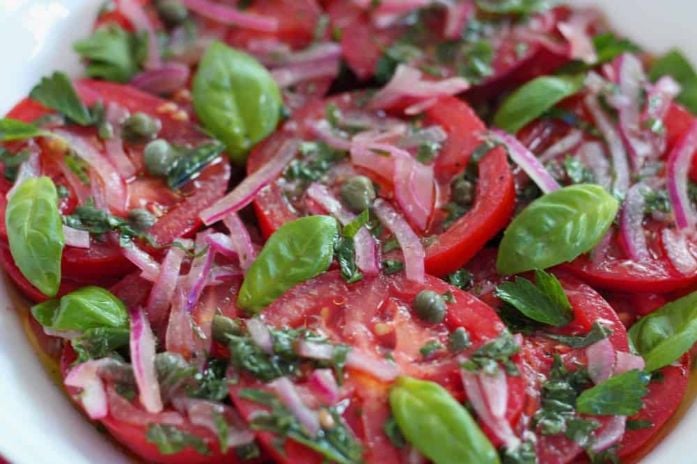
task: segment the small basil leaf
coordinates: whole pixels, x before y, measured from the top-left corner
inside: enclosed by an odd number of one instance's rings
[[[328,269],[332,261],[335,242],[339,232],[336,220],[328,216],[309,216],[285,224],[271,236],[247,272],[238,296],[238,305],[254,313],[260,311],[293,286],[315,277]]]
[[[639,47],[628,39],[619,37],[612,33],[604,33],[593,36],[593,43],[597,57],[597,65],[611,61],[618,56],[624,53],[635,53],[640,51],[640,47]]]
[[[442,387],[436,383],[407,377],[399,377],[389,393],[389,399],[392,413],[403,436],[419,451],[430,460],[439,464],[459,464],[463,463],[498,464],[499,460],[496,450],[481,430],[468,411]]]
[[[22,140],[44,135],[43,131],[34,125],[26,123],[25,122],[9,118],[0,119],[0,141],[4,142],[7,141]]]
[[[193,83],[193,99],[195,111],[203,126],[226,145],[228,152],[236,162],[241,163],[246,159],[246,154],[252,146],[267,136],[276,128],[281,112],[282,101],[280,90],[270,73],[252,57],[216,41],[209,46],[201,61]]]
[[[167,184],[172,189],[178,189],[190,181],[206,167],[221,155],[224,149],[223,145],[217,142],[207,142],[189,150],[180,149],[181,153],[167,175]]]
[[[59,112],[78,124],[87,126],[93,123],[93,118],[88,109],[80,100],[70,80],[67,75],[61,72],[54,72],[51,76],[42,78],[40,82],[30,91],[30,98],[49,108]]]
[[[140,65],[147,52],[146,43],[142,35],[135,33],[130,33],[117,24],[110,23],[95,30],[91,36],[75,43],[73,48],[82,58],[88,60],[85,70],[88,76],[122,83],[127,83],[134,75],[140,71]]]
[[[543,271],[536,271],[536,285],[524,278],[518,277],[513,281],[505,282],[499,285],[496,291],[498,297],[518,310],[529,318],[541,323],[559,327],[567,325],[573,318],[570,303],[561,285],[556,277]]]
[[[496,126],[511,133],[515,133],[556,105],[560,101],[578,92],[583,87],[583,75],[575,76],[542,76],[527,83],[508,96],[496,113],[493,121]]]
[[[575,402],[578,413],[596,415],[606,415],[631,416],[640,411],[643,405],[642,399],[647,393],[647,387],[651,377],[648,373],[636,369],[612,377],[605,381],[581,393]]]
[[[497,268],[499,272],[509,275],[536,269],[545,269],[574,259],[582,254],[591,250],[602,238],[611,226],[619,207],[618,201],[600,186],[589,184],[578,184],[563,188],[540,197],[525,208],[512,222],[506,230],[500,245],[497,260]]]
[[[633,346],[646,361],[646,371],[654,371],[670,364],[677,360],[692,347],[697,340],[697,292],[694,292],[667,304],[636,322],[629,331],[629,336]]]
[[[5,214],[5,221],[12,258],[24,277],[45,295],[50,297],[55,296],[58,291],[61,279],[61,261],[64,244],[63,227],[58,205],[58,195],[55,185],[49,177],[29,178],[19,185],[9,198]]]
[[[124,303],[107,290],[97,286],[87,286],[63,296],[60,300],[52,300],[32,307],[32,315],[45,327],[57,330],[74,331],[84,332],[90,329],[103,328],[129,328],[128,314]]]
[[[655,81],[661,77],[668,75],[674,78],[681,86],[681,92],[677,98],[678,101],[685,106],[692,112],[697,114],[697,73],[692,65],[680,50],[674,49],[654,62],[649,71],[650,78]]]

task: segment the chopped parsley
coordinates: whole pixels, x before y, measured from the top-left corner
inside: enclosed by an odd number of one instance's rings
[[[497,338],[485,344],[479,348],[471,355],[469,359],[462,364],[463,368],[472,372],[482,372],[488,374],[495,374],[502,365],[508,374],[516,376],[520,374],[518,367],[510,358],[519,352],[520,347],[510,332],[504,330]]]
[[[503,301],[534,321],[553,326],[560,327],[567,325],[573,318],[571,305],[558,279],[553,275],[544,271],[537,270],[535,273],[536,277],[536,284],[522,277],[518,277],[513,281],[504,282],[497,287],[496,294]]]
[[[643,405],[642,399],[647,393],[647,387],[650,380],[650,374],[639,370],[632,370],[621,374],[616,375],[601,383],[583,392],[578,398],[576,404],[578,411],[585,414],[602,415],[616,415],[631,416],[640,411]]]
[[[76,91],[67,75],[61,72],[54,72],[51,76],[42,78],[40,82],[30,91],[30,97],[41,104],[62,114],[72,121],[83,126],[88,126],[94,123],[94,118],[90,111],[82,102],[78,96]]]
[[[447,276],[447,281],[452,285],[462,290],[466,290],[470,288],[473,284],[474,278],[473,274],[466,269],[462,268],[452,273]]]
[[[600,322],[593,322],[591,329],[585,336],[571,336],[555,334],[544,334],[545,337],[552,339],[575,349],[585,348],[596,343],[597,342],[606,338],[612,334],[612,330],[604,324]]]
[[[141,66],[147,54],[147,36],[141,32],[131,32],[127,31],[117,24],[111,23],[95,30],[91,36],[75,43],[73,48],[87,62],[85,70],[87,75],[91,77],[122,83],[128,83],[133,76],[141,70]]]
[[[119,217],[114,216],[103,210],[96,208],[90,201],[89,203],[76,207],[72,215],[64,216],[63,218],[65,225],[80,230],[86,231],[93,235],[100,236],[109,232],[118,232],[122,246],[128,246],[133,239],[137,238],[150,239],[144,222],[139,220],[124,219]]]
[[[5,149],[0,146],[0,162],[3,166],[3,175],[6,180],[13,182],[15,181],[20,167],[29,157],[29,152],[25,151],[21,151],[18,153],[14,154]]]
[[[208,447],[200,437],[184,432],[174,425],[158,424],[149,424],[146,436],[148,442],[156,445],[160,453],[164,455],[176,454],[187,448],[191,448],[203,455],[209,455],[210,451]]]
[[[303,142],[300,146],[300,153],[302,157],[291,161],[285,171],[284,176],[288,181],[299,181],[303,183],[308,183],[320,180],[331,168],[332,166],[345,157],[345,152],[333,149],[325,143],[321,142]]]

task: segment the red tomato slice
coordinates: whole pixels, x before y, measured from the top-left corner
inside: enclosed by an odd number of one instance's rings
[[[426,271],[435,275],[444,275],[461,267],[507,224],[513,212],[515,200],[515,189],[512,172],[503,149],[496,149],[485,155],[479,164],[479,176],[474,204],[469,211],[443,232],[440,225],[445,216],[437,207],[428,229],[418,234],[424,237],[430,237],[433,241],[426,249]],[[481,143],[481,135],[486,128],[467,104],[453,97],[445,97],[425,113],[424,126],[435,125],[441,126],[448,136],[434,163],[434,172],[439,191],[450,192],[450,181],[466,168],[472,153]],[[285,128],[258,146],[250,156],[247,168],[249,173],[255,172],[276,154],[283,142],[294,135],[305,140],[315,139],[310,128],[312,122],[324,117],[326,105],[331,102],[344,111],[361,111],[357,103],[360,94],[344,94],[328,100],[314,103],[298,112]],[[258,194],[254,204],[262,232],[267,237],[283,224],[304,214],[307,208],[302,197],[294,203],[289,200],[279,182],[273,182]],[[331,190],[338,190],[341,179],[357,173],[365,174],[380,186],[380,195],[387,200],[393,201],[393,188],[391,180],[353,165],[346,160],[336,167],[337,174],[326,182]],[[447,203],[447,199],[438,199],[440,204]]]
[[[448,332],[462,326],[469,332],[473,345],[467,350],[474,350],[499,335],[504,328],[495,312],[488,306],[467,293],[455,288],[436,278],[428,277],[424,284],[417,285],[400,276],[382,276],[347,285],[338,272],[332,271],[292,289],[264,310],[261,318],[272,327],[308,328],[321,331],[334,343],[344,343],[376,359],[382,359],[389,353],[402,374],[437,381],[459,398],[464,397],[458,366],[451,354],[442,351],[427,359],[419,352],[427,342],[435,340],[446,346]],[[366,463],[398,463],[404,461],[385,435],[382,427],[389,414],[387,399],[389,386],[365,374],[348,368],[345,383],[352,405],[344,414],[345,421],[364,445]],[[455,301],[448,305],[448,314],[443,324],[424,324],[413,315],[411,307],[414,298],[422,289],[429,289],[439,293],[452,292]],[[287,439],[282,452],[274,446],[274,437],[267,433],[259,433],[259,439],[273,457],[283,463],[322,463],[320,456],[298,444]],[[507,417],[513,424],[517,422],[525,401],[525,382],[522,376],[513,377],[508,376],[509,393]],[[264,388],[264,383],[243,374],[240,383],[231,388],[232,398],[242,415],[249,419],[261,406],[239,398],[241,388]]]
[[[199,213],[223,195],[228,185],[230,170],[227,162],[218,162],[206,167],[195,180],[184,186],[180,192],[174,193],[160,179],[150,178],[141,171],[136,179],[131,179],[129,189],[129,204],[159,212],[158,220],[150,232],[156,243],[167,244],[178,237],[192,235],[201,225]],[[160,119],[162,128],[158,136],[178,145],[196,145],[209,139],[189,120],[185,112],[179,112],[173,104],[130,87],[106,82],[84,80],[74,83],[83,102],[88,105],[98,102],[118,104],[130,112],[144,112]],[[64,279],[90,283],[96,283],[107,279],[121,277],[133,269],[132,264],[124,258],[118,245],[112,242],[100,242],[93,238],[90,249],[66,247],[63,255],[62,270]],[[7,116],[29,122],[48,113],[46,109],[29,100],[23,100]],[[57,168],[49,146],[42,146],[42,172],[70,190],[70,186]],[[142,170],[142,144],[127,147],[134,164]],[[83,137],[94,136],[93,128],[78,128],[73,125],[62,128]],[[70,214],[77,203],[73,200],[61,204],[63,214]],[[4,223],[0,227],[0,237],[5,242],[6,234]],[[36,294],[28,291],[25,284],[21,286],[30,298],[37,298]],[[0,210],[4,211],[6,198],[2,195]]]

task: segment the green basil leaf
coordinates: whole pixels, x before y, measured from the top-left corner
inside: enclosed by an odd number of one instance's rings
[[[134,75],[140,71],[141,64],[147,53],[146,38],[141,34],[128,32],[118,25],[111,23],[95,30],[91,36],[75,43],[73,48],[82,58],[88,60],[85,70],[88,76],[122,83],[128,83]]]
[[[228,152],[236,162],[243,163],[250,148],[271,133],[276,127],[281,114],[282,100],[278,86],[268,71],[250,55],[231,48],[219,42],[215,42],[209,46],[201,61],[193,82],[193,100],[195,111],[203,126],[226,145]]]
[[[499,272],[509,275],[536,269],[545,269],[574,259],[582,254],[591,250],[602,238],[611,226],[619,208],[618,201],[600,186],[591,184],[578,184],[563,188],[540,197],[525,208],[512,222],[505,231],[500,246],[497,259],[497,268]]]
[[[51,76],[42,78],[40,82],[30,91],[30,98],[49,108],[59,112],[78,124],[87,126],[93,123],[93,118],[88,109],[79,98],[70,80],[67,75],[61,72],[54,72]]]
[[[522,277],[518,277],[513,281],[504,282],[497,287],[496,295],[505,302],[517,309],[527,317],[541,323],[558,327],[566,326],[573,318],[571,305],[559,281],[554,275],[541,271],[536,271],[536,285]]]
[[[78,354],[79,362],[83,362],[92,359],[100,359],[108,356],[115,351],[129,344],[130,336],[130,330],[126,328],[97,327],[84,331],[81,336],[71,340],[71,344],[73,348]]]
[[[129,328],[129,319],[127,310],[123,302],[107,290],[97,286],[87,286],[63,296],[60,300],[51,300],[32,307],[32,315],[45,327],[57,330],[76,331],[84,332],[90,329],[103,328]]]
[[[58,193],[51,179],[47,177],[29,178],[19,185],[9,198],[5,214],[5,221],[11,253],[14,262],[26,279],[46,296],[53,297],[58,291],[61,279],[61,261],[64,244],[63,227],[58,205]]]
[[[674,49],[669,52],[654,62],[649,72],[650,78],[654,81],[663,76],[669,75],[675,79],[681,86],[681,92],[677,98],[678,101],[685,106],[693,113],[697,114],[697,73],[692,65],[680,50]]]
[[[336,220],[328,216],[308,216],[285,224],[272,235],[248,270],[238,295],[238,304],[243,308],[252,312],[258,312],[292,287],[316,276],[327,270],[332,262],[334,247],[339,231]]]
[[[595,415],[610,415],[631,416],[640,411],[643,405],[642,399],[647,393],[647,387],[650,380],[650,374],[636,369],[612,377],[605,381],[581,393],[576,401],[576,408],[579,413]]]
[[[0,141],[4,142],[7,141],[22,140],[44,135],[44,131],[32,124],[25,123],[25,122],[9,118],[2,118],[0,121]]]
[[[597,65],[611,61],[618,56],[624,53],[635,53],[640,51],[640,47],[626,38],[619,37],[612,33],[604,33],[593,36],[593,43],[597,57]]]
[[[546,10],[552,6],[552,1],[548,0],[477,0],[476,2],[478,7],[482,10],[488,13],[503,14],[528,15],[540,11]]]
[[[390,391],[389,398],[392,414],[406,440],[431,461],[437,464],[458,464],[467,463],[492,464],[500,462],[497,452],[466,409],[442,387],[436,383],[407,377],[399,377]]]
[[[629,331],[629,336],[633,346],[644,359],[646,363],[646,370],[651,372],[673,363],[689,350],[697,340],[697,292],[694,292],[667,304],[636,322]]]
[[[515,133],[556,105],[559,102],[575,94],[582,88],[584,79],[583,74],[574,76],[542,76],[528,82],[509,95],[499,108],[493,119],[496,126],[511,133]]]

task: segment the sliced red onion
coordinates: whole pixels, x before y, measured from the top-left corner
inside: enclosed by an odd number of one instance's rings
[[[615,192],[621,195],[625,195],[629,187],[630,176],[629,175],[629,168],[626,151],[621,137],[599,104],[597,96],[593,94],[589,94],[585,99],[585,103],[610,150],[614,171],[614,179],[613,188]]]
[[[405,264],[405,272],[408,279],[417,283],[423,283],[425,276],[424,263],[425,255],[425,251],[419,238],[401,215],[385,201],[381,199],[376,199],[374,206],[374,211],[380,222],[394,234],[401,247],[404,256]]]
[[[492,129],[491,132],[496,140],[505,145],[511,158],[533,181],[544,193],[549,193],[560,188],[558,183],[534,155],[520,142],[513,136],[505,132],[498,129]]]
[[[209,0],[184,0],[184,3],[187,8],[201,16],[218,23],[261,32],[276,32],[278,28],[278,21],[276,18],[240,11],[234,6],[229,6]]]
[[[681,88],[679,84],[670,76],[663,76],[654,84],[650,86],[646,97],[647,101],[646,109],[642,118],[642,122],[647,123],[655,121],[662,121],[670,108],[673,99],[679,95]]]
[[[410,157],[398,157],[395,162],[394,186],[396,200],[405,216],[422,231],[426,229],[434,208],[435,196],[435,183],[433,166],[421,164]]]
[[[613,231],[611,228],[603,237],[595,248],[591,251],[591,261],[595,267],[599,266],[607,257],[607,252],[611,244],[613,237]]]
[[[191,266],[186,278],[185,285],[187,293],[186,307],[188,311],[192,310],[200,298],[201,294],[204,289],[214,261],[214,251],[208,244],[208,236],[211,232],[208,230],[197,234],[196,238],[195,251],[197,255],[192,261]]]
[[[691,275],[697,272],[697,260],[690,247],[689,240],[684,231],[674,231],[667,228],[662,231],[661,236],[664,248],[669,259],[677,271],[684,275]]]
[[[208,280],[207,285],[218,285],[226,283],[233,279],[237,279],[243,276],[243,272],[238,266],[234,265],[226,265],[224,266],[214,265],[211,270]]]
[[[589,64],[593,64],[597,61],[597,57],[592,37],[588,32],[589,26],[596,19],[596,15],[592,14],[588,11],[579,11],[573,13],[569,20],[559,23],[558,28],[560,32],[570,44],[570,58],[580,60]]]
[[[583,140],[584,135],[582,131],[574,128],[566,135],[542,153],[538,158],[541,163],[545,163],[554,160],[560,156],[569,154],[577,147],[580,145]]]
[[[362,167],[371,171],[388,180],[392,180],[394,176],[394,160],[392,156],[380,156],[368,147],[373,145],[358,143],[354,143],[350,151],[351,161],[354,166]],[[385,144],[380,144],[381,146]]]
[[[175,295],[173,299],[166,331],[165,344],[166,351],[178,353],[187,358],[192,354],[196,347],[196,343],[194,339],[193,322],[190,311],[188,310],[185,289],[178,287],[175,291]]]
[[[148,52],[145,61],[145,69],[155,69],[161,66],[162,60],[159,45],[159,41],[157,32],[142,4],[137,0],[118,0],[118,9],[137,31],[145,31],[148,37]]]
[[[645,360],[640,356],[630,353],[617,351],[616,355],[616,359],[615,368],[613,374],[618,375],[627,372],[631,370],[643,370],[645,366]]]
[[[339,399],[339,387],[336,381],[333,371],[330,369],[316,369],[310,376],[309,381],[309,385],[312,390],[320,400],[329,405],[335,404]]]
[[[268,354],[273,354],[273,337],[268,327],[258,318],[253,318],[246,321],[246,327],[254,343],[263,351]]]
[[[647,186],[641,182],[634,185],[628,190],[627,195],[622,207],[620,228],[628,256],[633,260],[642,263],[650,260],[651,258],[648,247],[643,223],[644,219],[645,203],[645,193]]]
[[[492,408],[492,404],[499,405],[503,401],[499,398],[507,398],[507,380],[504,373],[500,371],[494,378],[485,380],[487,384],[485,389],[481,382],[487,374],[475,374],[461,368],[461,376],[467,397],[478,417],[504,444],[507,449],[514,449],[518,447],[520,443],[520,439],[516,436],[505,416],[505,407],[502,414],[498,405],[495,412]]]
[[[286,377],[281,377],[268,384],[281,401],[291,412],[298,420],[303,427],[309,432],[311,436],[316,436],[321,429],[318,414],[305,405],[297,391],[294,384]]]
[[[40,151],[37,145],[32,143],[30,147],[30,153],[28,158],[20,165],[13,185],[7,193],[5,198],[9,199],[16,189],[25,181],[30,178],[38,177],[40,176],[39,155]]]
[[[290,161],[296,156],[299,144],[299,140],[294,139],[283,142],[276,155],[267,163],[258,170],[248,176],[233,190],[224,197],[202,212],[200,216],[203,221],[206,225],[210,225],[222,219],[228,214],[235,213],[252,202],[259,191],[267,185],[273,182],[276,178],[285,168]]]
[[[437,81],[431,81],[423,79],[423,75],[421,71],[415,68],[403,64],[399,64],[392,78],[387,85],[377,92],[373,97],[370,103],[370,107],[376,109],[385,109],[390,107],[403,98],[408,98],[418,100],[424,100],[451,95],[456,95],[469,88],[469,84],[464,78],[458,77],[454,77]]]
[[[125,182],[114,167],[98,150],[93,144],[86,139],[75,135],[67,131],[61,130],[55,130],[54,134],[63,139],[79,157],[89,165],[99,177],[103,187],[106,191],[106,201],[112,213],[119,213],[125,211],[127,203],[127,190]]]
[[[586,348],[586,353],[588,365],[588,374],[595,384],[601,383],[610,378],[613,374],[616,361],[616,353],[614,347],[607,337]]]
[[[170,306],[177,284],[181,267],[186,251],[178,246],[171,246],[168,250],[164,258],[160,267],[160,271],[153,285],[149,295],[146,307],[146,311],[152,324],[156,329],[161,327],[167,319],[167,312]]]
[[[339,71],[341,52],[341,48],[338,43],[326,42],[308,48],[300,52],[285,55],[279,67],[274,67],[272,74],[278,85],[285,88],[295,85],[303,81],[320,78],[332,78],[336,77]]]
[[[65,245],[78,248],[89,249],[90,247],[90,236],[89,232],[84,230],[80,230],[64,225],[63,226],[63,232],[65,240]]]
[[[160,273],[161,269],[160,265],[146,252],[140,249],[136,244],[132,243],[121,248],[122,254],[132,263],[141,270],[141,276],[145,279],[151,282],[156,282]]]
[[[180,89],[185,87],[190,76],[190,67],[181,63],[171,61],[163,64],[160,67],[146,70],[136,75],[131,79],[130,84],[144,91],[158,95],[169,95]]]
[[[667,186],[669,197],[671,201],[677,227],[682,230],[693,227],[697,224],[697,214],[689,198],[688,191],[688,178],[695,152],[697,149],[697,120],[696,118],[670,153],[667,162]]]
[[[251,240],[248,230],[244,224],[236,213],[231,213],[223,218],[223,222],[230,232],[230,238],[233,248],[237,253],[240,265],[243,271],[246,271],[256,258],[256,251],[254,245]]]
[[[66,376],[64,382],[66,386],[82,389],[79,398],[80,402],[88,416],[92,420],[105,418],[108,414],[109,410],[104,383],[99,374],[100,368],[109,364],[113,361],[109,357],[97,360],[91,360],[72,367]]]
[[[610,164],[607,158],[603,144],[600,142],[586,142],[581,145],[575,154],[591,171],[596,182],[608,191],[612,188],[611,169]]]
[[[107,158],[117,171],[121,178],[127,180],[135,176],[137,170],[133,163],[124,150],[122,135],[122,123],[128,116],[128,111],[119,105],[112,103],[108,103],[106,110],[106,121],[111,124],[113,131],[113,135],[104,142]]]
[[[436,3],[440,4],[446,8],[446,21],[444,29],[444,37],[448,39],[459,39],[463,29],[469,20],[475,14],[476,10],[473,2],[467,1],[463,2],[455,0],[435,0]]]
[[[233,448],[253,442],[255,438],[254,433],[245,426],[242,420],[234,409],[229,406],[223,404],[205,400],[192,398],[181,397],[174,400],[175,406],[179,409],[185,411],[191,423],[206,429],[216,436],[218,436],[221,430],[218,424],[219,419],[225,421],[227,432],[224,442],[227,447]]]
[[[395,364],[387,361],[378,359],[361,351],[357,348],[353,347],[347,355],[346,362],[346,366],[370,375],[379,380],[387,382],[395,379],[399,374],[399,369]],[[335,348],[332,344],[312,342],[305,340],[301,340],[298,344],[297,349],[298,355],[305,358],[320,360],[332,360]]]
[[[151,413],[160,413],[163,409],[160,388],[155,368],[155,354],[156,342],[148,320],[144,311],[140,308],[130,310],[131,323],[130,338],[130,351],[134,374],[139,393],[139,399],[145,410]]]
[[[379,272],[379,251],[377,242],[366,228],[362,227],[354,237],[354,244],[356,256],[356,266],[366,275],[377,275]],[[314,182],[306,191],[307,196],[319,204],[325,211],[333,216],[344,226],[348,224],[357,217],[342,205],[338,199],[333,196],[331,192],[326,186]]]
[[[237,251],[230,236],[220,232],[216,232],[214,233],[210,233],[206,235],[207,244],[212,248],[215,253],[220,254],[228,258],[237,259]]]
[[[591,448],[593,452],[599,453],[607,449],[620,441],[625,433],[627,416],[610,416],[604,426],[595,433]]]

